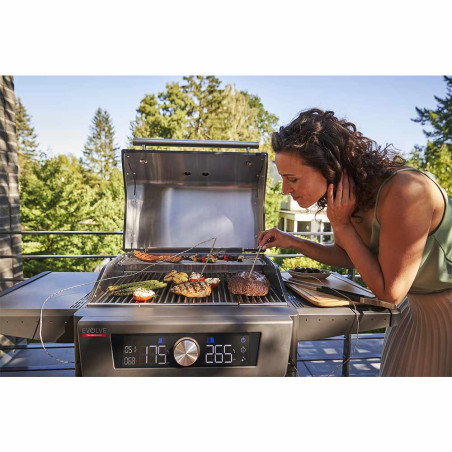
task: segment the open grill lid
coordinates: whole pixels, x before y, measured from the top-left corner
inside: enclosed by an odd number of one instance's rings
[[[158,248],[187,248],[217,236],[216,248],[256,248],[258,233],[264,229],[265,197],[268,157],[266,153],[235,152],[145,150],[146,146],[165,146],[236,148],[258,148],[258,142],[242,142],[136,139],[133,145],[143,145],[143,150],[122,150],[122,161],[126,199],[123,250]]]

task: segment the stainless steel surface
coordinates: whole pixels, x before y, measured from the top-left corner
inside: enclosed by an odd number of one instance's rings
[[[134,138],[132,144],[136,146],[142,145],[147,146],[183,147],[213,148],[235,148],[239,149],[242,148],[259,149],[259,142],[251,141],[232,141],[210,140],[194,140],[162,139],[140,138]]]
[[[334,307],[330,308],[322,307],[317,307],[290,291],[289,294],[289,299],[297,310],[298,314],[294,320],[297,324],[295,341],[312,340],[316,340],[324,338],[347,334],[355,334],[357,331],[357,324],[355,312],[351,307]],[[359,323],[359,332],[361,333],[397,325],[401,311],[369,306],[357,306],[356,309],[358,313]]]
[[[48,296],[63,289],[82,284],[86,285],[65,291],[58,295],[49,299],[43,310],[43,341],[58,342],[73,342],[74,338],[73,323],[73,315],[81,307],[88,302],[88,298],[83,298],[91,291],[99,273],[55,272],[45,272],[0,293],[0,334],[38,340],[39,336],[38,328],[42,304]]]
[[[163,247],[174,247],[187,248],[212,237],[217,237],[216,247],[221,248],[255,248],[259,231],[264,230],[264,207],[267,164],[267,154],[261,153],[182,151],[137,151],[123,150],[122,154],[126,200],[124,239],[124,250]]]
[[[200,349],[199,345],[196,340],[186,337],[178,340],[174,347],[174,357],[177,363],[182,366],[187,367],[193,365],[197,360],[200,354]]]
[[[166,376],[241,376],[285,376],[291,347],[291,335],[293,322],[290,316],[293,312],[290,307],[262,307],[257,314],[255,309],[244,309],[240,307],[215,307],[207,306],[201,311],[188,307],[169,313],[168,308],[155,310],[152,316],[147,310],[134,310],[134,315],[124,314],[125,310],[111,309],[115,317],[96,316],[93,312],[100,312],[99,308],[84,308],[82,312],[75,315],[86,314],[77,323],[77,340],[75,346],[77,374],[87,376]],[[194,367],[190,366],[182,368],[114,368],[111,343],[110,338],[111,334],[145,334],[154,333],[180,334],[181,338],[196,333],[249,333],[252,332],[261,333],[257,365],[246,367]],[[82,337],[83,328],[106,328],[107,337]]]

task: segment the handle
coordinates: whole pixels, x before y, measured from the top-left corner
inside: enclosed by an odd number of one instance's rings
[[[132,142],[135,146],[143,145],[143,149],[149,146],[151,147],[156,146],[179,147],[188,147],[211,148],[234,148],[259,149],[259,142],[251,141],[232,141],[210,140],[191,140],[169,139],[134,138]]]
[[[329,287],[323,286],[319,287],[317,287],[317,291],[328,294],[350,299],[350,300],[359,302],[364,296],[356,293],[347,291],[345,290],[337,289],[333,289]]]

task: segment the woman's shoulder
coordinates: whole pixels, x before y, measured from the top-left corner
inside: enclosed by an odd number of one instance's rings
[[[396,197],[403,196],[403,198],[399,198],[399,201],[405,200],[406,201],[412,198],[416,198],[422,195],[426,200],[432,195],[436,194],[436,192],[440,193],[435,183],[425,174],[410,167],[406,166],[401,168],[404,171],[395,171],[386,184],[382,187],[380,195],[380,202],[383,202],[389,195],[391,198]]]
[[[400,212],[415,206],[419,209],[423,209],[427,215],[441,208],[444,204],[442,195],[436,184],[426,175],[419,171],[412,170],[408,170],[410,167],[403,167],[407,169],[392,175],[392,176],[382,188],[381,191],[377,208],[377,218],[379,221],[385,212],[390,213],[396,210]]]

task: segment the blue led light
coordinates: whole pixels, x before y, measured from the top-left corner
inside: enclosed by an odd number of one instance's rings
[[[159,337],[161,338],[158,338],[158,344],[162,344],[163,342],[163,338]]]
[[[214,337],[208,337],[208,342],[212,344],[214,343]]]

